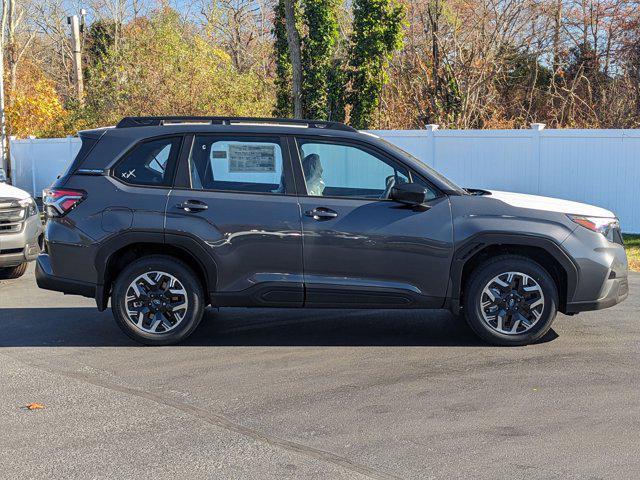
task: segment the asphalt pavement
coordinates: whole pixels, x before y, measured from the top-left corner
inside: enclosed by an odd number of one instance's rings
[[[384,478],[445,479],[640,479],[640,293],[640,274],[631,274],[631,297],[612,309],[569,317],[559,315],[551,332],[537,345],[515,348],[488,347],[477,340],[464,323],[441,311],[280,310],[209,309],[200,327],[185,345],[157,348],[137,346],[119,331],[109,311],[99,313],[91,300],[37,289],[32,268],[21,280],[0,281],[0,478],[96,478],[335,479]],[[30,411],[25,405],[39,403],[45,408]]]

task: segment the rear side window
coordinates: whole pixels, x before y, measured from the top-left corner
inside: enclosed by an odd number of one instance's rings
[[[264,137],[251,138],[239,136],[235,137],[225,136],[197,135],[194,140],[189,161],[189,168],[192,189],[256,193],[286,193],[285,177],[283,167],[283,152],[278,138]]]
[[[181,137],[168,137],[149,141],[139,144],[118,163],[114,170],[114,176],[125,183],[136,185],[153,186],[171,186],[173,180],[174,168],[180,145]]]

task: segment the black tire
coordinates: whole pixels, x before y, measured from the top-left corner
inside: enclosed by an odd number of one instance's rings
[[[479,266],[473,271],[468,279],[464,293],[464,312],[467,322],[473,331],[482,339],[491,344],[505,346],[520,346],[534,343],[539,340],[548,332],[557,314],[558,302],[558,289],[556,283],[545,269],[537,263],[525,257],[516,255],[501,255],[488,260]],[[529,276],[538,283],[544,296],[544,301],[540,317],[529,330],[521,333],[507,334],[499,332],[487,323],[482,314],[481,300],[483,290],[492,279],[506,272],[520,272]]]
[[[28,266],[28,262],[25,262],[13,267],[0,268],[0,279],[6,280],[9,279],[15,279],[20,277],[24,275]]]
[[[170,345],[178,343],[190,336],[197,327],[202,319],[205,306],[205,299],[202,286],[198,278],[191,268],[181,261],[170,256],[158,255],[151,255],[142,258],[128,265],[118,276],[114,284],[111,301],[113,314],[117,324],[128,336],[137,342],[146,345]],[[183,285],[188,301],[188,305],[183,319],[171,330],[160,333],[151,333],[143,330],[134,325],[127,314],[126,301],[127,290],[133,281],[141,275],[155,271],[165,272],[175,277]]]

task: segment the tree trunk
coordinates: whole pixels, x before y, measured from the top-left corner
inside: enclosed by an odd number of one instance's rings
[[[301,91],[302,87],[302,73],[301,50],[300,37],[296,25],[294,0],[284,0],[286,29],[287,33],[287,41],[291,58],[292,70],[292,94],[294,118],[300,119],[302,116]]]
[[[428,5],[427,9],[431,33],[433,63],[432,67],[433,85],[433,92],[431,96],[432,111],[431,116],[439,120],[440,114],[438,106],[440,98],[441,88],[440,82],[441,60],[440,56],[438,32],[439,24],[439,20],[441,12],[441,7],[438,0]]]

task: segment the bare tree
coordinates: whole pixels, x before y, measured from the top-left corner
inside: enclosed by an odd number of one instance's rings
[[[200,3],[200,12],[205,20],[204,28],[209,30],[213,41],[222,46],[229,55],[235,68],[240,72],[245,73],[251,70],[260,69],[264,75],[269,72],[269,66],[272,62],[270,56],[271,48],[270,25],[267,14],[270,10],[264,0],[206,0]]]
[[[28,10],[31,5],[25,2],[18,2],[18,0],[7,0],[8,5],[7,18],[6,46],[7,54],[7,63],[9,67],[9,91],[12,92],[9,96],[8,103],[10,107],[14,104],[15,96],[12,94],[16,91],[17,75],[18,65],[31,45],[36,36],[36,32],[31,25],[25,22],[25,17],[31,13]]]

